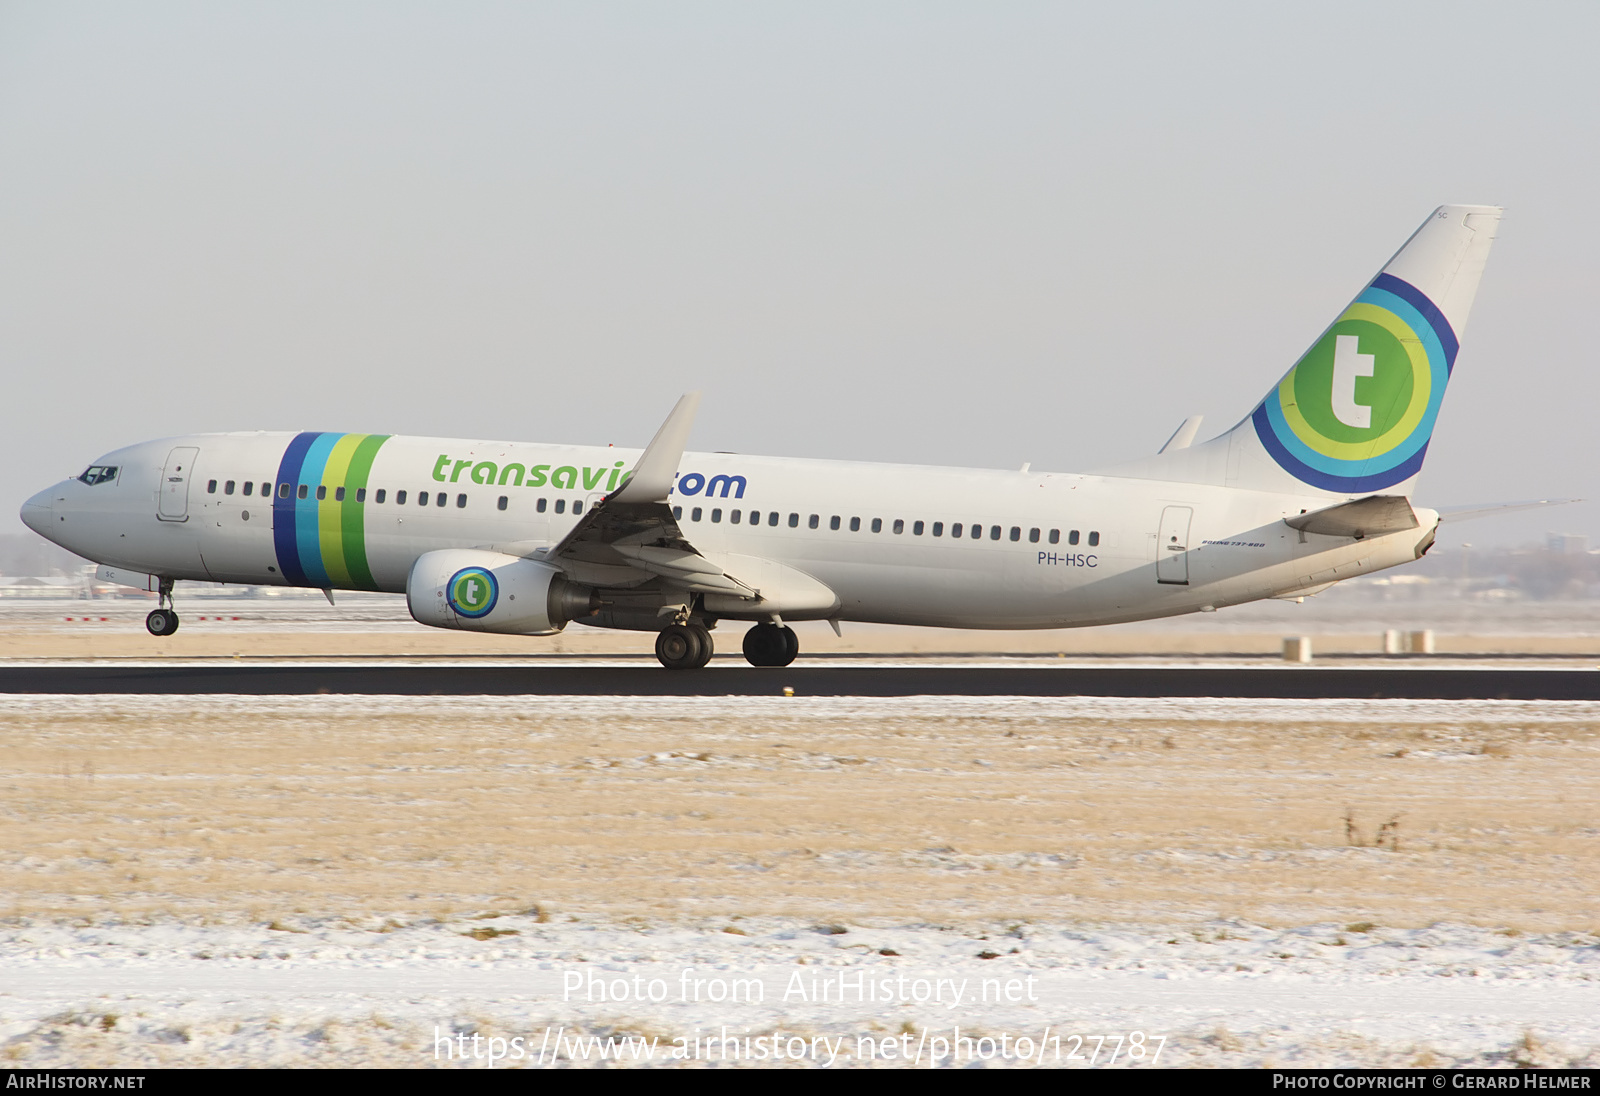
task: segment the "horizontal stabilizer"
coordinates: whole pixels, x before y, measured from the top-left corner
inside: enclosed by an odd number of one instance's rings
[[[1203,415],[1194,415],[1186,418],[1174,433],[1158,452],[1158,454],[1187,448],[1192,445],[1203,421]]]
[[[1548,499],[1505,503],[1473,505],[1438,509],[1442,521],[1457,522],[1530,510],[1551,506],[1565,505],[1585,501],[1582,499]]]
[[[1418,528],[1420,523],[1408,499],[1402,496],[1375,495],[1284,519],[1286,524],[1299,531],[1324,535],[1352,537],[1357,539]]]

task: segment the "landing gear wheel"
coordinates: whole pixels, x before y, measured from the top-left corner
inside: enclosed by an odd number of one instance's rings
[[[797,656],[799,649],[798,637],[791,628],[767,623],[754,625],[746,634],[743,641],[743,652],[747,661],[753,666],[768,667],[780,667],[789,665]]]
[[[147,629],[152,635],[161,636],[169,636],[175,633],[179,627],[179,615],[169,609],[158,609],[150,612],[147,617],[146,622]]]
[[[713,652],[713,643],[709,633],[702,625],[692,623],[687,625],[674,625],[662,630],[656,642],[656,656],[667,669],[696,669],[704,667],[708,663]]]

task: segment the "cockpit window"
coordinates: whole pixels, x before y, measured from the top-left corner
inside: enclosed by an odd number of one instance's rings
[[[114,481],[117,477],[119,469],[117,466],[91,466],[77,478],[82,482],[91,486]]]

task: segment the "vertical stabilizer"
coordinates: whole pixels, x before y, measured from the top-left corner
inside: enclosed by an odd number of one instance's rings
[[[1379,493],[1409,496],[1422,465],[1501,214],[1499,207],[1452,205],[1438,208],[1247,417],[1229,432],[1206,443],[1114,469],[1112,473],[1274,491],[1352,496]]]

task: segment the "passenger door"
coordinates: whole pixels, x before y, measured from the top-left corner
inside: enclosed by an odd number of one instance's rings
[[[158,499],[158,519],[163,521],[184,522],[188,520],[188,491],[199,449],[195,447],[176,447],[170,453],[163,472]]]
[[[1182,506],[1168,506],[1163,509],[1157,543],[1157,581],[1162,584],[1188,584],[1189,579],[1187,555],[1193,508]]]

